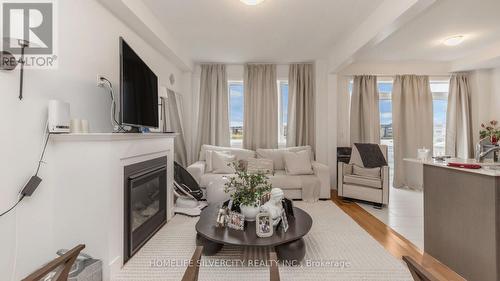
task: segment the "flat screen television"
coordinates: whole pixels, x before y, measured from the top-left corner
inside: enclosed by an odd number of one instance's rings
[[[120,111],[121,121],[123,125],[129,125],[135,127],[159,128],[158,107],[158,79],[156,75],[122,38],[120,38]]]

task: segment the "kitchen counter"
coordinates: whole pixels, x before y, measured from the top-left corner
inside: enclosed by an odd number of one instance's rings
[[[444,162],[433,161],[422,161],[414,159],[404,159],[409,163],[422,164],[423,171],[424,209],[424,248],[425,252],[436,258],[468,280],[491,281],[500,281],[500,170],[493,170],[500,167],[498,163],[478,163],[474,160],[454,159],[449,159]],[[446,166],[448,162],[453,162],[482,165],[482,169],[465,169]]]
[[[468,159],[454,158],[446,159],[446,161],[438,161],[434,160],[424,161],[414,158],[405,158],[404,161],[411,163],[427,165],[449,169],[465,172],[483,175],[496,177],[500,177],[500,163],[496,163],[490,162],[479,163],[473,159]],[[472,164],[478,164],[483,167],[480,169],[466,169],[464,168],[450,167],[446,165],[451,162],[457,163]]]

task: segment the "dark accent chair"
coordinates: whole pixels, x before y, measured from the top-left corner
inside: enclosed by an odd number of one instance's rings
[[[79,254],[85,247],[85,245],[78,245],[63,255],[57,258],[45,265],[22,280],[23,281],[39,281],[43,280],[58,281],[67,281],[71,268],[76,260]]]

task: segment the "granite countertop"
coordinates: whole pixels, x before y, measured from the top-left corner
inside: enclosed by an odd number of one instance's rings
[[[496,176],[494,177],[500,176],[500,163],[487,162],[483,163],[479,163],[473,159],[469,159],[453,158],[447,159],[443,162],[444,161],[437,161],[433,159],[428,161],[425,161],[414,158],[405,158],[404,161],[414,163],[439,167],[450,169],[477,174],[489,176]],[[451,162],[457,163],[472,164],[478,164],[483,167],[479,169],[466,169],[464,168],[450,167],[446,165]]]

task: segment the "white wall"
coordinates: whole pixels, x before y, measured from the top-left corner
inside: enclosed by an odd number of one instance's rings
[[[497,68],[492,70],[492,93],[489,112],[490,112],[490,119],[499,120],[500,120],[500,68]]]
[[[472,71],[471,87],[473,92],[472,103],[472,117],[474,137],[474,144],[479,140],[480,123],[485,123],[491,120],[500,120],[500,68],[494,69],[484,69]]]
[[[169,85],[168,78],[171,73],[175,74],[177,82],[169,88],[182,92],[183,79],[189,79],[178,69],[98,3],[93,0],[75,0],[71,1],[58,1],[59,33],[59,68],[54,70],[25,70],[25,98],[22,102],[17,99],[19,72],[0,72],[0,117],[3,121],[0,136],[0,177],[2,181],[0,192],[0,210],[4,210],[17,200],[17,194],[26,181],[33,173],[42,143],[41,139],[46,118],[46,106],[49,99],[61,99],[71,103],[72,116],[88,119],[93,132],[109,132],[111,128],[109,117],[110,102],[107,93],[101,88],[96,88],[96,74],[103,74],[111,80],[116,89],[119,84],[119,36],[123,36],[159,77],[159,85]],[[13,274],[13,280],[18,280],[52,258],[56,250],[71,245],[58,245],[57,241],[52,241],[52,217],[49,206],[58,203],[52,201],[52,188],[46,179],[39,187],[31,198],[26,198],[12,213],[0,218],[0,274],[3,280],[9,280]],[[50,146],[46,158],[47,165],[51,165]],[[46,168],[42,167],[40,175],[43,179]]]

